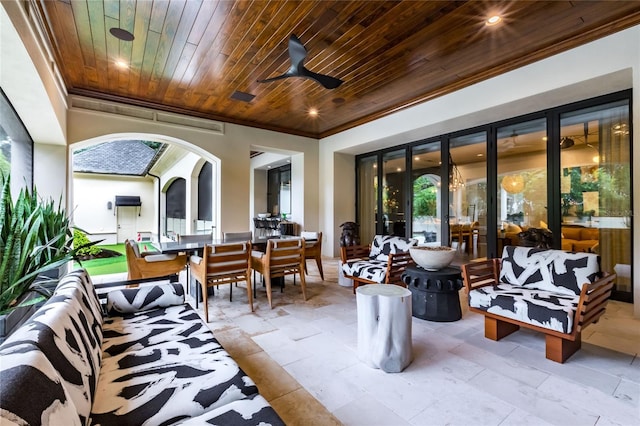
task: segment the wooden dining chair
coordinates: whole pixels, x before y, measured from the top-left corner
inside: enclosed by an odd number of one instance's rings
[[[163,254],[141,253],[137,242],[130,240],[125,240],[125,250],[128,273],[128,280],[162,277],[171,275],[175,275],[175,281],[177,281],[177,274],[184,269],[187,262],[187,257],[183,254]]]
[[[251,242],[246,242],[217,244],[213,245],[205,245],[202,257],[198,256],[191,256],[189,264],[192,272],[192,277],[200,283],[202,289],[204,312],[205,318],[208,323],[208,312],[207,291],[209,287],[217,286],[223,284],[231,284],[245,281],[247,290],[248,301],[252,312],[254,311],[251,285]],[[233,286],[230,285],[230,302],[232,299],[232,290]]]
[[[253,237],[252,231],[247,231],[243,232],[223,232],[223,242],[235,242],[248,241],[252,241]]]
[[[295,281],[295,274],[299,274],[304,301],[306,301],[306,286],[304,270],[305,256],[305,240],[302,238],[268,239],[265,253],[254,253],[251,257],[251,265],[253,270],[259,273],[263,276],[266,288],[269,305],[272,309],[272,291],[271,287],[273,278],[284,277],[287,275],[293,275]]]
[[[213,233],[208,233],[206,234],[177,234],[176,239],[179,244],[209,243],[209,244],[213,242]],[[192,281],[190,274],[189,262],[187,261],[186,267],[187,285],[187,294],[189,294]],[[188,252],[182,252],[189,257],[193,255],[198,255],[200,254],[198,250],[192,250]],[[196,294],[196,308],[198,301],[198,297]]]
[[[311,259],[315,260],[318,269],[322,280],[324,280],[321,255],[322,245],[322,232],[317,232],[303,231],[300,236],[305,239],[305,273],[308,275],[307,264],[306,260]]]
[[[472,223],[463,225],[460,231],[459,244],[464,244],[466,253],[470,254],[474,253],[476,248],[477,242],[477,238],[479,234],[479,221],[475,221]]]
[[[462,245],[462,239],[461,235],[462,231],[462,225],[460,224],[455,223],[450,225],[449,242],[449,246],[453,248],[453,241],[457,241],[457,249],[460,250]]]

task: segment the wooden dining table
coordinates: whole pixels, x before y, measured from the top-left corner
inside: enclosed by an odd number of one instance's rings
[[[202,254],[205,245],[210,244],[211,245],[246,241],[247,240],[240,239],[236,241],[232,240],[225,240],[213,238],[209,241],[204,241],[184,243],[180,243],[176,241],[164,241],[160,242],[156,241],[152,241],[151,244],[157,251],[163,254],[174,254],[183,252],[190,253],[195,253]],[[252,249],[264,252],[266,251],[267,241],[271,239],[285,239],[300,238],[299,236],[283,235],[273,235],[275,236],[255,237],[251,240]]]
[[[209,241],[203,241],[184,243],[180,243],[176,241],[152,241],[151,244],[157,251],[163,254],[173,254],[182,253],[193,254],[201,256],[206,244],[218,244],[243,242],[247,240],[241,239],[234,241],[213,238]],[[252,250],[266,252],[267,242],[271,239],[285,239],[300,238],[299,236],[285,235],[275,235],[269,236],[254,237],[251,242],[252,246]],[[195,293],[196,309],[199,301],[203,300],[199,290],[199,286],[194,285]],[[190,275],[187,268],[187,292],[192,286]],[[279,284],[283,287],[284,281]],[[188,269],[188,261],[187,266]]]

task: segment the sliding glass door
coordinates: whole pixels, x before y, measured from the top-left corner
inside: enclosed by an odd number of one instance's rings
[[[534,120],[511,124],[497,129],[497,216],[498,220],[497,255],[501,256],[504,245],[531,245],[535,239],[544,239],[549,249],[553,244],[552,235],[548,228],[547,169],[547,132],[546,117]],[[538,232],[528,238],[519,236],[523,231]]]
[[[602,271],[615,272],[618,276],[614,293],[614,299],[631,301],[633,292],[632,196],[630,90],[597,98],[433,138],[358,157],[358,218],[362,240],[371,241],[375,233],[413,237],[421,244],[449,245],[459,250],[456,262],[463,263],[476,258],[501,257],[504,245],[534,246],[600,254]]]
[[[416,238],[421,243],[430,243],[439,245],[442,240],[442,194],[441,189],[443,180],[441,174],[441,143],[438,141],[412,147],[411,154],[412,172],[411,170],[412,203],[411,220],[412,238]]]
[[[631,301],[632,253],[632,202],[630,133],[628,100],[624,100],[562,114],[560,118],[561,134],[561,189],[560,193],[562,210],[562,248],[566,250],[598,253],[601,257],[602,270],[618,273],[615,289],[618,299]]]
[[[486,162],[487,144],[486,131],[454,137],[449,140],[448,184],[449,194],[449,245],[457,248],[465,260],[486,256],[487,250],[487,166]]]
[[[382,157],[383,168],[382,173],[382,228],[377,231],[383,235],[405,236],[406,230],[406,225],[405,214],[408,210],[407,199],[407,195],[405,186],[406,178],[406,149],[384,153]]]

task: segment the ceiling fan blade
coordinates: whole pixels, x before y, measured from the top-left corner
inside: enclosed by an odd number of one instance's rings
[[[265,83],[283,79],[294,76],[287,73],[281,75],[265,79],[262,79],[256,81],[260,83]]]
[[[316,81],[324,87],[328,89],[334,89],[340,86],[344,82],[337,78],[326,75],[313,72],[303,67],[301,73],[300,77],[305,77]]]
[[[259,83],[264,83],[291,77],[301,77],[311,79],[317,82],[327,89],[334,89],[340,86],[343,82],[342,80],[326,75],[313,72],[304,67],[304,62],[308,52],[300,40],[295,34],[291,34],[289,41],[289,47],[288,52],[291,65],[287,72],[279,76],[258,80]]]
[[[306,49],[298,37],[292,34],[289,40],[289,55],[291,63],[292,68],[294,67],[298,69],[303,66],[304,61],[307,55],[307,51]]]

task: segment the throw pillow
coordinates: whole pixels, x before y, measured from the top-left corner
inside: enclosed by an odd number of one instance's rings
[[[112,291],[107,294],[107,313],[110,315],[117,315],[125,313],[133,313],[148,310],[184,304],[185,299],[183,285],[172,283],[167,284],[155,285],[128,289],[121,289]]]

